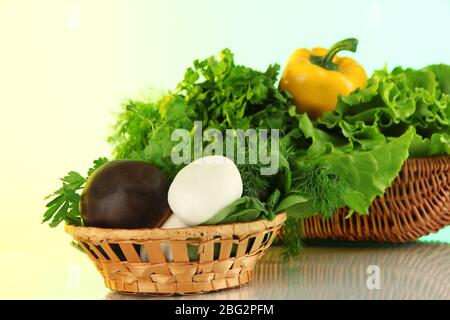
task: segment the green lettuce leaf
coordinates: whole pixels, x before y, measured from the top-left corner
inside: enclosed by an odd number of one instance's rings
[[[368,214],[368,209],[375,197],[383,195],[386,188],[390,186],[392,182],[398,175],[403,165],[404,161],[408,158],[410,145],[414,135],[414,129],[410,128],[401,136],[393,139],[387,143],[371,150],[334,155],[329,155],[322,160],[336,171],[340,173],[340,179],[347,179],[346,188],[341,194],[342,200],[341,204],[356,212],[363,214]]]
[[[435,74],[437,82],[439,83],[439,88],[438,93],[450,95],[450,66],[445,64],[438,64],[434,65],[430,65],[424,69],[429,70]]]
[[[450,131],[450,66],[441,64],[429,66],[420,70],[396,68],[390,73],[385,69],[376,71],[369,80],[367,85],[346,97],[340,97],[336,109],[325,114],[310,128],[303,122],[303,132],[306,137],[312,137],[312,143],[309,147],[309,151],[315,154],[335,150],[335,144],[328,145],[328,141],[346,138],[353,150],[370,150],[386,143],[389,138],[399,137],[411,127],[417,131],[410,150],[410,157],[419,157],[448,154],[450,146],[448,138]]]
[[[416,134],[415,135],[410,147],[410,157],[418,157],[439,155],[446,154],[450,154],[450,134],[440,133],[435,133],[429,138],[424,138]]]

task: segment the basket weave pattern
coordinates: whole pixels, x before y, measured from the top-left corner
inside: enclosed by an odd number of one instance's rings
[[[125,293],[142,293],[167,295],[201,293],[240,286],[252,280],[254,267],[258,259],[262,257],[273,241],[286,219],[286,213],[277,215],[273,221],[262,220],[251,222],[212,226],[198,226],[190,228],[172,229],[137,229],[133,230],[115,229],[104,229],[66,225],[66,230],[87,254],[102,275],[108,288]],[[141,245],[145,248],[149,262],[143,262],[140,255]],[[173,258],[168,261],[164,247],[169,249]]]
[[[347,218],[348,210],[344,208],[337,211],[332,218],[326,220],[318,216],[305,219],[302,225],[302,232],[305,239],[327,239],[361,241],[368,241],[407,242],[436,231],[450,224],[450,156],[433,157],[412,159],[407,160],[399,175],[385,193],[383,197],[377,197],[372,204],[369,211],[369,215],[362,216],[358,214],[354,214]]]

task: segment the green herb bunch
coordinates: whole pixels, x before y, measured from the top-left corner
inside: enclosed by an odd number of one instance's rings
[[[280,167],[277,173],[271,176],[260,175],[261,163],[238,165],[244,184],[244,193],[242,197],[216,214],[207,224],[227,223],[265,218],[272,220],[277,212],[285,211],[289,219],[286,225],[286,256],[297,254],[302,245],[299,225],[303,219],[317,214],[330,218],[337,208],[347,207],[351,213],[368,214],[370,205],[376,196],[381,196],[398,174],[407,158],[446,154],[450,154],[450,66],[443,64],[429,66],[420,70],[395,68],[390,73],[385,69],[377,71],[370,78],[366,86],[345,97],[339,97],[336,109],[313,121],[305,114],[298,114],[289,94],[278,89],[279,65],[271,65],[263,72],[236,64],[231,50],[225,49],[216,56],[194,61],[193,66],[187,69],[182,80],[174,90],[160,96],[146,99],[133,99],[125,101],[119,114],[112,133],[108,139],[113,148],[112,158],[144,160],[159,168],[171,180],[183,166],[172,164],[171,155],[174,143],[170,137],[174,129],[185,129],[193,133],[195,121],[200,121],[204,130],[214,128],[225,134],[226,129],[278,129],[280,133],[280,150],[270,150],[272,154],[279,156]],[[74,171],[62,178],[63,186],[51,195],[44,218],[53,227],[63,221],[78,225],[82,224],[78,207],[80,192],[90,174],[107,160],[102,158],[95,161],[86,178]]]

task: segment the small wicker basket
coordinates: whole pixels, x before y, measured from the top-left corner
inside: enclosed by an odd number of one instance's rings
[[[383,197],[377,197],[371,205],[369,215],[362,216],[358,214],[354,214],[347,218],[348,209],[340,209],[329,219],[324,219],[318,216],[305,219],[302,225],[302,231],[304,239],[326,239],[360,241],[382,241],[396,243],[407,242],[436,231],[450,224],[450,156],[425,157],[407,160],[399,175],[385,193]]]
[[[252,222],[173,229],[108,229],[67,225],[65,229],[88,255],[104,278],[106,287],[124,293],[137,293],[170,295],[202,293],[240,286],[252,280],[255,263],[266,253],[286,219],[286,213],[279,213],[273,221],[261,220]],[[140,254],[142,246],[146,252],[149,262],[142,262]],[[167,256],[174,258],[168,262]],[[168,254],[163,248],[170,250]]]

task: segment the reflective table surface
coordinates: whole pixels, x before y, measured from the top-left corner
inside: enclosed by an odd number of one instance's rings
[[[0,250],[1,261],[0,270],[2,277],[0,288],[0,299],[177,299],[450,299],[450,243],[420,242],[398,245],[365,245],[353,243],[310,243],[304,248],[299,256],[288,262],[282,262],[282,247],[272,246],[264,257],[257,263],[253,281],[249,284],[243,287],[200,295],[165,297],[122,295],[109,290],[104,286],[103,279],[87,256],[68,245],[70,239],[67,235],[48,245],[20,246]],[[60,237],[56,232],[54,237]]]
[[[288,262],[282,262],[282,248],[273,246],[266,255],[257,265],[253,282],[243,287],[210,293],[203,295],[192,295],[169,297],[140,296],[128,295],[112,292],[108,293],[105,298],[110,300],[133,299],[247,299],[406,299],[450,299],[450,244],[444,243],[414,243],[398,245],[360,245],[340,243],[307,245],[298,257]]]

